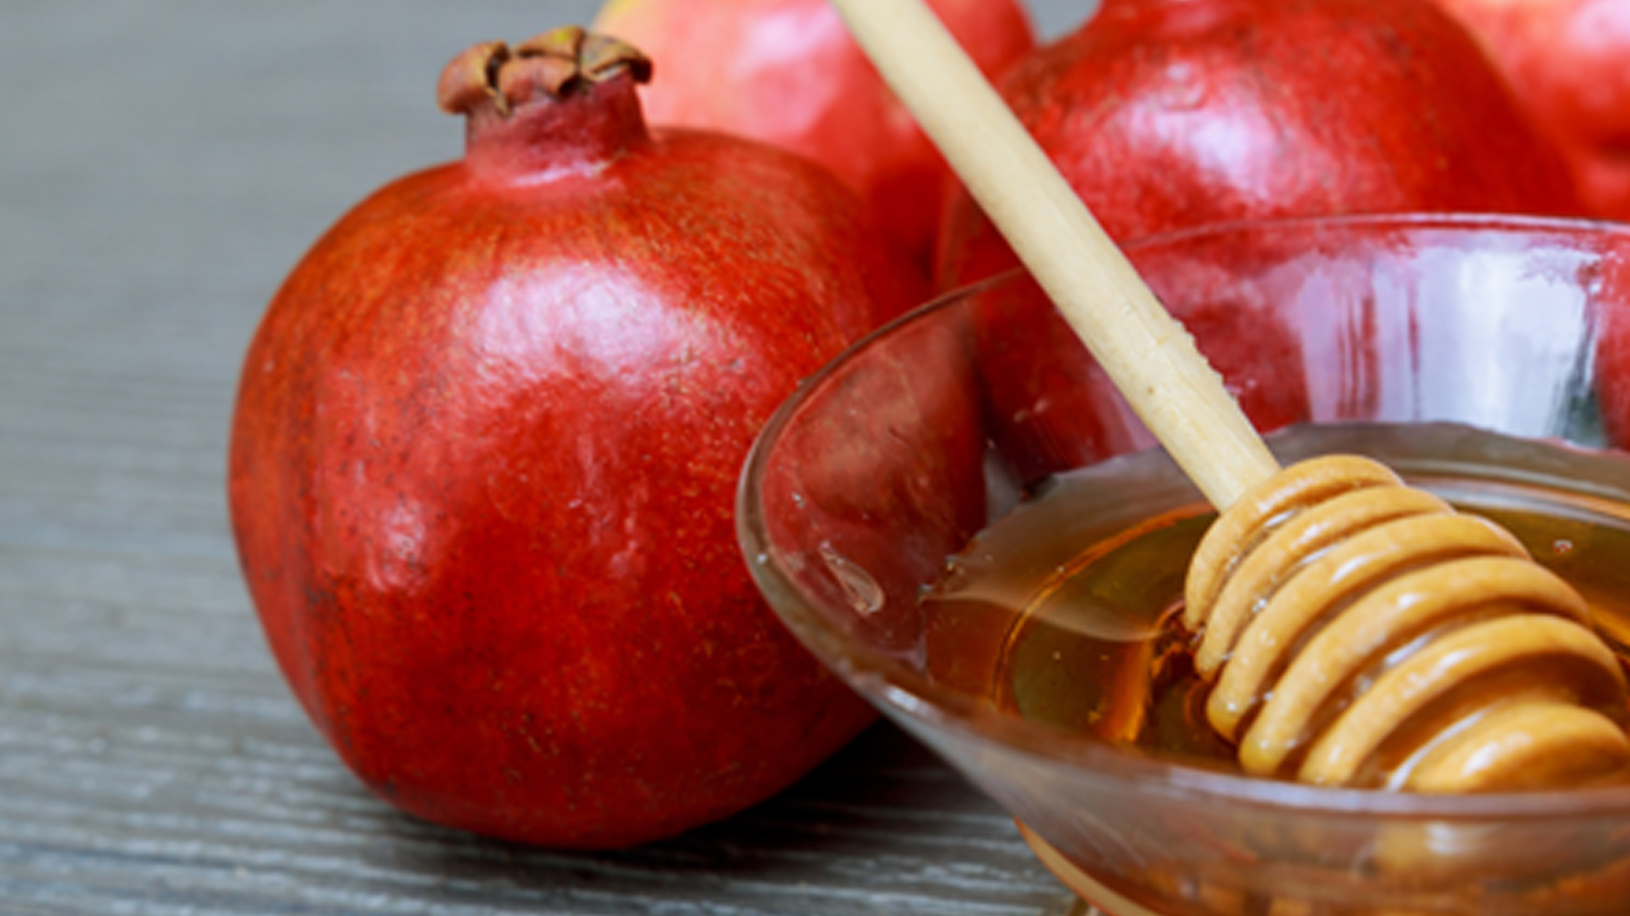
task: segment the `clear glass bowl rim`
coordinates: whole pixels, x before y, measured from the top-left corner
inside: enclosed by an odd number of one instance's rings
[[[859,340],[801,384],[763,426],[744,463],[736,497],[736,532],[753,577],[776,613],[820,659],[891,718],[909,717],[921,727],[951,733],[965,741],[992,744],[1042,767],[1067,769],[1074,779],[1102,782],[1100,789],[1293,812],[1455,820],[1550,820],[1569,817],[1630,817],[1630,785],[1485,794],[1434,795],[1319,787],[1252,777],[1159,760],[1107,742],[1002,713],[932,683],[900,659],[853,642],[812,605],[816,603],[775,560],[753,494],[764,475],[773,443],[823,380],[843,371],[874,345],[906,324],[924,321],[978,292],[1024,276],[1020,268],[944,293]],[[1382,213],[1329,216],[1308,216],[1222,222],[1146,237],[1121,246],[1127,254],[1221,235],[1264,230],[1348,231],[1383,228],[1388,230],[1613,235],[1630,244],[1630,224],[1577,218],[1476,213]]]

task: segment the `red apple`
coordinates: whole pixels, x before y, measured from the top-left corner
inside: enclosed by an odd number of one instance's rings
[[[955,180],[945,162],[851,37],[844,23],[826,0],[612,0],[597,14],[594,30],[630,41],[651,56],[662,76],[643,92],[651,123],[716,129],[762,140],[808,156],[828,166],[873,204],[882,223],[928,267],[945,195]],[[1034,34],[1022,0],[927,0],[983,72],[993,76],[1035,45]]]
[[[1461,19],[1483,42],[1530,113],[1569,158],[1585,205],[1593,216],[1630,222],[1630,4],[1622,0],[1436,0],[1442,7]]]
[[[926,282],[913,263],[890,250],[859,198],[817,163],[755,142],[695,131],[647,131],[634,88],[647,63],[627,45],[563,28],[520,45],[480,44],[448,65],[438,95],[445,108],[467,114],[465,157],[390,182],[339,220],[296,265],[268,307],[245,358],[230,438],[229,499],[242,568],[271,647],[297,698],[358,777],[389,802],[441,824],[526,842],[576,848],[623,846],[667,836],[737,811],[785,787],[855,735],[875,714],[795,640],[759,598],[734,537],[734,492],[742,461],[761,424],[801,380],[866,332],[924,299]]]
[[[1407,210],[1578,213],[1580,208],[1565,161],[1526,119],[1495,69],[1465,29],[1427,0],[1107,0],[1099,13],[1074,32],[1018,60],[998,84],[1004,97],[1112,237],[1123,242],[1206,223],[1271,216]],[[1037,444],[1035,474],[1101,458],[1128,440],[1103,407],[1055,393],[1090,390],[1093,372],[1060,318],[1020,343],[1007,338],[1002,310],[992,308],[982,337],[1010,384],[991,393],[999,421]],[[1200,350],[1217,363],[1252,419],[1265,431],[1306,416],[1298,378],[1252,356],[1249,377],[1228,371],[1255,343],[1297,365],[1293,334],[1264,324],[1239,340],[1218,338],[1210,320],[1192,326]],[[937,274],[942,287],[958,286],[1014,266],[1018,260],[964,190],[954,194],[941,235]]]

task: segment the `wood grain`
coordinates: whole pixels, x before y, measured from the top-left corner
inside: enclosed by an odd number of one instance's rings
[[[239,357],[264,304],[303,248],[346,207],[390,177],[458,154],[462,128],[433,109],[434,77],[450,54],[479,39],[515,39],[593,14],[591,2],[283,2],[272,4],[18,0],[0,12],[0,85],[6,129],[0,145],[0,914],[597,914],[1062,914],[1069,900],[1024,847],[1009,819],[952,771],[892,728],[879,727],[787,794],[731,820],[668,843],[611,855],[563,855],[479,840],[411,821],[364,793],[313,731],[273,668],[239,580],[223,503],[224,444]]]

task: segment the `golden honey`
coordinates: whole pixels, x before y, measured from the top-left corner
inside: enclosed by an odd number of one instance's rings
[[[1052,479],[1020,505],[1003,515],[948,563],[945,574],[923,597],[927,666],[932,677],[1027,719],[1141,748],[1153,754],[1199,766],[1237,771],[1234,746],[1218,736],[1205,719],[1208,684],[1195,673],[1193,635],[1178,625],[1189,558],[1213,516],[1209,508],[1158,467],[1159,456],[1142,456]],[[1627,670],[1630,662],[1630,499],[1592,476],[1624,474],[1618,459],[1445,427],[1417,431],[1377,428],[1373,438],[1404,453],[1383,457],[1417,486],[1435,493],[1462,510],[1487,517],[1516,535],[1536,561],[1567,579],[1590,604],[1596,629]],[[1325,435],[1308,429],[1277,441],[1280,448],[1320,451]]]

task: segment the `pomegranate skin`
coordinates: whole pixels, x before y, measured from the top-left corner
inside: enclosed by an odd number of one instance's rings
[[[887,86],[827,0],[610,0],[596,17],[594,29],[635,43],[654,58],[660,78],[641,91],[651,123],[721,130],[771,143],[823,162],[871,203],[884,226],[929,268],[944,204],[956,180],[947,163]],[[1027,9],[1020,0],[926,0],[982,72],[993,79],[1037,44]]]
[[[1501,212],[1581,215],[1583,210],[1562,154],[1528,121],[1492,64],[1466,29],[1427,0],[1106,0],[1099,14],[1071,33],[1016,62],[999,84],[1005,99],[1114,239],[1124,241],[1210,222],[1270,216],[1408,210]],[[941,232],[939,274],[943,285],[976,279],[1017,263],[1011,254],[992,252],[1000,240],[964,191],[955,195]]]
[[[1528,120],[1466,29],[1427,0],[1106,0],[1098,15],[1073,32],[1014,63],[998,85],[1005,99],[1113,239],[1122,243],[1208,223],[1278,216],[1391,211],[1482,211],[1576,215],[1582,210],[1563,156]],[[1098,373],[1059,318],[1024,342],[1005,339],[1006,313],[1026,305],[1012,301],[983,315],[985,358],[1007,368],[990,394],[994,422],[1038,446],[1028,450],[1048,457],[1023,470],[1030,478],[1103,458],[1149,438],[1103,407],[1046,395],[1058,377],[1077,380]],[[1221,340],[1205,326],[1228,326],[1214,315],[1190,328],[1201,351],[1214,361],[1252,420],[1265,432],[1307,417],[1303,382],[1250,352],[1260,340],[1263,352],[1283,352],[1285,367],[1298,365],[1296,336],[1285,328],[1257,327],[1248,340]],[[941,232],[935,277],[942,288],[957,287],[1017,265],[1019,261],[965,191],[954,192]]]
[[[364,784],[401,809],[444,825],[529,843],[572,848],[622,847],[665,837],[743,809],[790,784],[874,720],[873,710],[822,667],[776,620],[753,588],[733,536],[732,503],[739,467],[758,426],[803,377],[878,323],[924,300],[925,282],[913,264],[890,252],[858,199],[819,166],[757,144],[699,132],[647,132],[633,91],[639,58],[563,29],[515,49],[482,45],[449,66],[441,101],[469,113],[467,156],[389,183],[341,218],[296,265],[271,302],[246,354],[231,431],[228,497],[243,572],[270,646],[298,701]]]
[[[1518,98],[1568,157],[1588,213],[1601,218],[1630,222],[1630,4],[1620,0],[1436,0],[1484,42]]]

